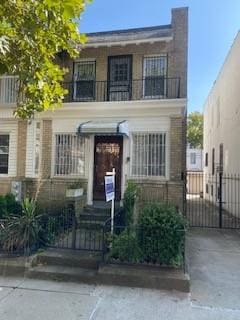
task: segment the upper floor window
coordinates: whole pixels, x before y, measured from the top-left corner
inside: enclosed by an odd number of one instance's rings
[[[197,164],[196,163],[196,153],[190,153],[190,163],[193,165]]]
[[[9,160],[9,135],[7,134],[0,134],[0,174],[8,174]]]
[[[134,133],[132,137],[132,176],[142,177],[161,176],[166,176],[166,133]]]
[[[74,99],[77,100],[93,100],[95,96],[95,90],[96,68],[96,62],[94,61],[79,61],[74,64]]]
[[[212,175],[216,174],[215,173],[215,150],[213,147],[212,152]]]
[[[85,140],[83,137],[73,134],[57,134],[55,138],[55,175],[58,176],[74,175],[83,176],[85,172]]]
[[[221,143],[219,147],[219,164],[221,172],[223,172],[224,159],[223,144]]]
[[[166,95],[166,90],[167,86],[166,85],[167,63],[167,57],[168,56],[164,55],[163,56],[145,57],[144,60],[144,68],[143,72],[144,84],[144,96],[148,98],[153,97],[161,97]]]
[[[206,152],[205,155],[205,166],[208,167],[208,152]]]

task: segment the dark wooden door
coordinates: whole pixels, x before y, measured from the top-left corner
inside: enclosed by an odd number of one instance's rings
[[[116,170],[116,183],[115,187],[116,193],[116,200],[120,200],[121,196],[121,180],[122,158],[122,152],[123,138],[119,136],[96,136],[95,139],[95,148],[94,171],[94,175],[93,198],[95,200],[105,200],[105,190],[104,179],[106,172],[111,171],[114,167]]]
[[[108,101],[122,101],[131,100],[132,75],[132,55],[122,55],[120,56],[110,56],[108,60]]]

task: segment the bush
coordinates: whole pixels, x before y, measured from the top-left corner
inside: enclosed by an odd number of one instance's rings
[[[42,232],[41,219],[41,215],[36,214],[36,204],[34,200],[25,199],[21,206],[21,214],[17,216],[11,215],[7,217],[6,223],[3,230],[1,234],[1,239],[2,245],[4,250],[9,251],[28,251],[39,246],[42,241],[41,236]]]
[[[138,262],[140,261],[142,257],[142,253],[140,248],[138,244],[138,238],[136,232],[131,230],[128,228],[118,235],[114,235],[112,240],[111,243],[111,249],[109,254],[109,258],[115,259],[118,260],[122,262]]]
[[[180,264],[182,258],[182,254],[184,247],[184,242],[186,222],[183,216],[179,213],[177,211],[175,207],[164,204],[156,204],[158,203],[148,205],[144,208],[140,216],[139,225],[141,231],[141,235],[139,242],[141,248],[145,259],[148,262],[170,265]]]
[[[12,215],[19,215],[21,212],[21,205],[16,201],[14,196],[12,194],[8,194],[5,196],[0,196],[0,219],[6,218],[7,216]]]
[[[132,223],[133,222],[133,218],[134,208],[138,191],[137,186],[134,182],[129,181],[126,189],[124,195],[123,202],[123,206],[126,212],[125,220],[125,224],[128,225]]]

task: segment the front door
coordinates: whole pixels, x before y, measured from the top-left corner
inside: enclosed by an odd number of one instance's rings
[[[121,196],[121,179],[122,157],[122,152],[123,138],[120,136],[96,136],[95,139],[94,176],[93,196],[93,200],[105,200],[105,190],[104,179],[106,172],[111,171],[114,167],[116,170],[116,183],[115,187],[116,193],[116,200],[120,200]]]
[[[131,99],[132,79],[132,55],[123,55],[121,56],[110,56],[108,63],[108,101],[125,101]]]

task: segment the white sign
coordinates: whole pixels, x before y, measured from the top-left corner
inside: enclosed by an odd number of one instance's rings
[[[115,196],[114,183],[115,178],[113,174],[112,176],[105,176],[105,190],[106,198],[106,202],[108,202],[112,200],[114,200]]]

